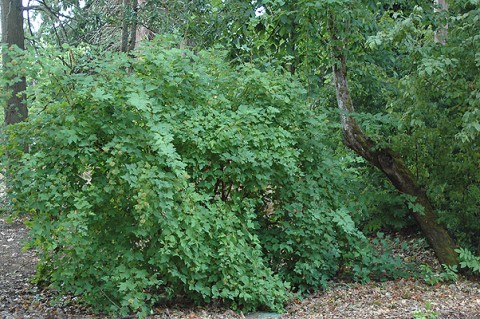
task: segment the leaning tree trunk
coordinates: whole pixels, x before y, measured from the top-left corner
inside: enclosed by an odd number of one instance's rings
[[[412,174],[399,155],[387,148],[380,147],[365,134],[357,122],[350,114],[354,112],[353,104],[348,86],[347,77],[346,57],[341,48],[337,48],[334,58],[333,72],[335,84],[338,107],[340,110],[345,144],[369,162],[382,171],[395,187],[401,192],[416,197],[416,202],[424,208],[422,213],[411,211],[435,252],[441,264],[454,265],[458,264],[457,253],[453,250],[457,247],[454,242],[444,227],[437,222],[436,214],[424,191],[417,186],[412,176]],[[334,39],[334,43],[338,43],[338,39]]]
[[[23,8],[21,0],[1,0],[1,14],[2,36],[2,43],[6,44],[9,46],[16,45],[21,49],[25,49],[24,42],[23,15]],[[26,119],[28,115],[27,105],[26,107],[24,92],[26,88],[26,82],[25,77],[22,77],[17,81],[6,88],[13,93],[4,107],[5,111],[5,115],[4,122],[6,125],[18,123]],[[8,70],[12,62],[5,52],[3,55],[3,69]]]

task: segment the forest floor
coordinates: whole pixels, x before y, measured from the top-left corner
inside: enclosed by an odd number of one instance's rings
[[[150,319],[220,319],[233,318],[260,319],[274,318],[293,319],[323,319],[344,318],[367,319],[373,318],[424,319],[445,318],[480,319],[480,283],[460,278],[452,283],[439,283],[431,286],[421,279],[407,278],[393,281],[360,284],[341,282],[333,283],[327,290],[290,303],[283,314],[256,313],[252,314],[240,314],[218,306],[199,307],[180,305],[157,308]],[[0,319],[28,318],[65,319],[75,318],[96,319],[105,319],[110,317],[92,314],[87,307],[83,306],[73,297],[58,297],[54,292],[36,287],[30,282],[35,273],[36,255],[32,250],[22,251],[23,243],[28,234],[25,225],[19,220],[9,223],[0,211]],[[428,264],[433,269],[438,269],[439,265],[424,240],[414,237],[403,236],[401,240],[408,244],[408,249],[399,253],[404,260],[413,260],[419,264]]]
[[[217,306],[202,308],[190,306],[174,306],[167,308],[158,308],[151,319],[170,318],[187,319],[264,318],[303,319],[350,318],[360,319],[367,318],[423,318],[427,319],[442,318],[451,318],[480,319],[480,283],[466,280],[462,278],[453,283],[439,283],[432,286],[420,279],[409,278],[379,283],[373,282],[367,284],[335,283],[325,291],[291,303],[287,306],[285,314],[279,315],[264,313],[242,315]],[[22,251],[22,242],[27,238],[27,231],[21,220],[8,224],[4,218],[0,217],[0,319],[25,318],[88,318],[92,319],[109,318],[105,316],[92,314],[87,308],[81,305],[72,297],[59,297],[50,291],[37,288],[30,281],[35,272],[36,255],[34,251]],[[419,262],[430,264],[432,268],[438,267],[431,251],[427,249],[419,238],[403,238],[410,246],[410,255],[404,258],[416,258]]]

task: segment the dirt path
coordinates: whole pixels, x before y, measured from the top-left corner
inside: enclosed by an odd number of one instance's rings
[[[35,258],[32,252],[21,252],[21,242],[26,236],[26,231],[23,225],[19,223],[6,224],[4,219],[0,219],[0,309],[0,313],[4,319],[9,314],[13,314],[18,306],[19,298],[18,300],[19,290],[28,289],[29,285],[29,279],[34,275],[34,264]]]
[[[372,318],[419,319],[449,318],[454,319],[480,319],[480,283],[460,280],[454,284],[446,284],[430,286],[419,280],[409,279],[402,280],[383,283],[372,283],[364,285],[354,284],[339,284],[322,293],[292,304],[287,307],[288,312],[280,316],[271,316],[267,314],[241,315],[225,309],[215,307],[201,308],[159,308],[151,319],[171,318],[188,319],[260,318],[309,319],[326,319],[341,318],[368,319]],[[33,318],[61,319],[78,318],[108,318],[103,316],[93,315],[84,307],[75,302],[75,298],[57,298],[49,291],[41,291],[28,282],[34,274],[35,255],[33,251],[21,252],[22,242],[27,236],[26,228],[19,222],[8,224],[0,216],[0,319]]]

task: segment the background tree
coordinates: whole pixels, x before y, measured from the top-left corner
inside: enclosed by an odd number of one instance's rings
[[[455,251],[456,245],[444,227],[438,223],[436,214],[426,194],[415,183],[413,175],[404,163],[401,157],[388,148],[379,146],[369,137],[365,134],[352,115],[355,111],[347,80],[347,64],[345,52],[347,48],[342,44],[345,40],[342,35],[346,30],[344,21],[338,22],[332,14],[329,18],[329,30],[332,43],[332,53],[334,58],[333,71],[338,106],[344,134],[344,140],[346,145],[382,171],[392,183],[401,193],[413,196],[414,202],[420,206],[411,210],[434,250],[441,264],[454,265],[458,264],[457,255]]]
[[[9,80],[6,89],[10,97],[8,99],[4,108],[4,122],[6,125],[20,122],[26,119],[28,115],[28,111],[25,99],[24,92],[26,88],[26,81],[25,77],[15,73],[12,69],[18,70],[17,61],[11,59],[5,50],[2,54],[2,62],[5,73],[9,74]],[[23,22],[23,8],[21,0],[1,0],[1,7],[2,43],[10,50],[14,50],[14,47],[25,50]]]
[[[435,35],[434,36],[437,43],[445,44],[447,40],[448,32],[448,23],[447,23],[440,25],[438,29],[435,31]],[[448,10],[448,2],[445,0],[435,0],[435,6],[436,4],[435,12],[446,13]]]
[[[54,39],[57,45],[67,43],[71,45],[86,44],[101,46],[108,50],[127,51],[137,47],[139,42],[145,39],[151,39],[156,35],[170,33],[182,34],[186,38],[191,38],[199,29],[189,23],[194,20],[201,21],[199,15],[206,10],[207,5],[202,1],[126,1],[107,0],[71,1],[41,0],[38,5],[32,8],[34,15],[41,17],[41,24],[39,29],[32,34],[32,38],[41,38],[46,42],[51,43]]]

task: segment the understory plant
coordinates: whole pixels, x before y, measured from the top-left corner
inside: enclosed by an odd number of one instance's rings
[[[462,268],[464,268],[472,272],[473,274],[480,275],[480,256],[476,256],[469,250],[464,248],[460,248],[455,251],[459,254],[460,266]]]
[[[421,271],[421,275],[427,284],[434,285],[439,283],[448,282],[454,282],[458,280],[457,267],[455,266],[449,266],[444,264],[442,265],[443,271],[437,272],[431,269],[430,265],[421,265],[420,267]]]
[[[427,302],[424,307],[424,310],[417,310],[413,312],[413,318],[416,319],[434,319],[438,318],[439,314],[439,313],[433,310],[432,309],[432,304],[431,302]]]

